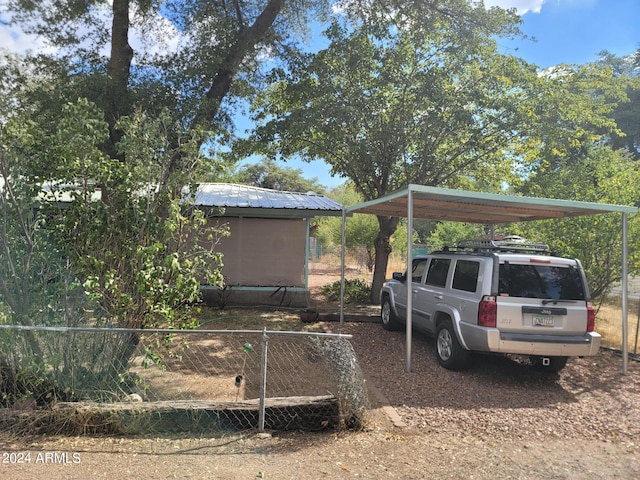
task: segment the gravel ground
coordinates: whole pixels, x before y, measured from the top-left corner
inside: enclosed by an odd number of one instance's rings
[[[353,343],[366,378],[382,391],[389,404],[394,407],[406,426],[428,433],[454,433],[482,440],[511,439],[585,439],[634,443],[640,440],[640,364],[630,360],[627,376],[622,374],[622,358],[606,349],[597,356],[571,359],[563,370],[557,374],[541,372],[519,359],[496,356],[477,355],[467,371],[453,372],[440,367],[436,360],[431,338],[415,333],[412,351],[412,373],[405,373],[405,332],[386,332],[379,324],[350,324],[335,331],[354,334]]]

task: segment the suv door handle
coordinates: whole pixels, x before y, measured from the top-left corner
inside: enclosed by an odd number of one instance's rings
[[[414,293],[418,293],[418,289],[412,289],[413,294]]]
[[[442,300],[443,299],[443,295],[437,294],[433,296],[435,297],[435,298],[439,300]]]

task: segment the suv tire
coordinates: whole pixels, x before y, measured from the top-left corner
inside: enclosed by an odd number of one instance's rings
[[[465,368],[468,363],[470,352],[464,349],[460,344],[458,340],[451,321],[447,320],[438,324],[434,341],[435,352],[440,365],[450,370],[460,370]]]
[[[399,330],[402,325],[398,320],[395,314],[391,305],[389,297],[385,296],[383,299],[381,309],[381,317],[382,325],[385,330],[392,331]]]

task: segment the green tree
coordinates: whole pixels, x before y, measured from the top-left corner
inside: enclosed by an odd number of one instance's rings
[[[309,192],[324,193],[324,187],[318,183],[317,178],[307,179],[303,176],[303,170],[278,166],[274,160],[265,158],[258,163],[251,164],[240,167],[233,179],[239,183],[251,185],[259,187],[283,191],[302,192]]]
[[[521,194],[572,200],[630,205],[636,204],[640,195],[640,172],[630,154],[622,150],[614,150],[605,145],[591,146],[584,156],[557,164],[551,169],[542,169],[530,178],[519,190]],[[593,296],[603,298],[613,284],[621,279],[621,223],[619,214],[605,214],[594,217],[579,217],[557,220],[551,220],[521,224],[515,232],[529,239],[549,244],[552,250],[563,256],[579,258],[584,265]],[[639,220],[634,217],[629,220],[629,235],[630,273],[638,273],[640,267]]]
[[[345,234],[345,247],[352,250],[363,247],[366,252],[366,267],[371,271],[373,267],[374,241],[377,231],[377,222],[371,215],[355,214],[347,220]],[[314,235],[325,247],[331,246],[340,247],[342,243],[342,217],[323,217],[317,220],[317,228]],[[361,197],[349,183],[329,191],[328,196],[337,202],[347,207],[362,202]]]
[[[453,247],[463,240],[478,239],[485,237],[486,233],[482,225],[464,223],[460,222],[439,222],[435,227],[433,231],[428,238],[427,243],[437,249],[441,249],[446,246]]]
[[[191,306],[199,299],[200,279],[217,286],[222,284],[219,255],[200,247],[199,239],[225,233],[206,228],[204,215],[190,203],[190,190],[174,191],[173,185],[190,185],[194,171],[173,172],[181,178],[166,179],[173,154],[166,131],[173,128],[167,116],[155,120],[139,115],[122,119],[119,126],[124,133],[118,145],[130,160],[125,163],[106,157],[99,147],[110,132],[98,109],[85,100],[65,106],[62,119],[52,131],[19,115],[13,117],[0,130],[0,205],[3,211],[0,233],[0,309],[10,322],[17,325],[151,327],[188,328],[196,324]],[[119,375],[127,370],[130,357],[142,339],[136,334],[106,339],[97,334],[92,341],[80,341],[76,335],[64,346],[30,332],[21,337],[0,337],[0,360],[20,372],[34,368],[41,375],[54,378],[57,386],[76,395],[80,385],[93,380],[93,391],[113,391]],[[181,148],[184,158],[197,165],[199,139],[184,134]],[[102,183],[113,182],[109,204],[99,201]],[[159,351],[150,343],[147,353],[157,361]]]
[[[522,120],[530,128],[521,131],[521,144],[517,154],[516,170],[519,174],[517,180],[525,178],[532,172],[542,172],[546,170],[555,170],[556,166],[575,158],[583,157],[591,146],[609,139],[620,132],[613,117],[613,113],[618,106],[628,101],[625,82],[617,80],[613,69],[595,64],[573,66],[559,65],[540,73],[533,102],[526,106],[526,115]],[[511,186],[516,187],[519,182],[512,182]]]
[[[191,0],[60,0],[53,3],[18,0],[6,0],[3,4],[4,21],[17,24],[26,32],[37,35],[46,42],[48,49],[28,55],[29,68],[18,74],[17,86],[29,85],[29,106],[55,117],[64,103],[85,97],[100,107],[109,126],[110,134],[102,149],[112,158],[118,154],[116,146],[122,133],[116,126],[120,117],[131,115],[137,107],[154,117],[166,108],[183,129],[202,129],[210,132],[210,144],[223,144],[232,134],[232,115],[245,107],[242,101],[263,88],[264,73],[285,61],[296,64],[301,50],[307,50],[311,22],[323,22],[335,14],[364,19],[373,26],[389,11],[401,16],[410,14],[427,28],[437,23],[439,14],[459,23],[464,16],[470,24],[485,16],[483,8],[469,12],[466,0],[295,0],[254,0],[226,2]]]
[[[327,12],[328,1],[324,0],[219,2],[187,0],[97,0],[93,1],[61,0],[53,4],[8,0],[5,4],[5,13],[26,31],[41,36],[51,48],[46,52],[36,52],[28,57],[30,66],[17,84],[31,84],[27,101],[43,115],[56,117],[64,103],[85,97],[100,107],[111,133],[101,147],[109,157],[127,160],[116,147],[123,133],[117,126],[120,117],[132,115],[137,107],[154,118],[167,108],[176,124],[187,130],[201,129],[210,132],[209,141],[220,145],[231,136],[232,113],[242,105],[236,101],[250,95],[259,84],[262,74],[281,56],[294,55],[307,35],[307,18],[322,18]],[[28,80],[35,72],[48,80],[39,86]],[[178,148],[172,170],[181,169]],[[177,132],[172,132],[173,147],[179,142]],[[132,47],[134,34],[139,36],[136,50]]]
[[[117,147],[129,157],[126,164],[112,159],[91,148],[91,142],[100,142],[100,123],[84,114],[86,106],[82,101],[78,106],[70,106],[62,126],[66,131],[75,132],[74,141],[65,143],[51,153],[56,158],[62,158],[59,169],[53,173],[52,196],[66,195],[70,197],[69,205],[63,210],[49,208],[46,213],[54,219],[55,231],[81,277],[88,292],[98,299],[113,324],[130,328],[160,327],[173,328],[183,327],[193,323],[188,307],[199,299],[200,282],[216,285],[221,283],[219,254],[203,250],[198,239],[218,233],[207,229],[203,213],[192,205],[197,170],[184,168],[177,172],[171,170],[174,153],[169,136],[176,131],[168,115],[153,120],[140,114],[124,118],[117,124],[124,134]],[[185,166],[198,166],[200,138],[185,132],[181,136],[181,149]],[[101,186],[107,182],[114,182],[108,203],[96,201],[103,193]],[[99,119],[99,111],[89,111]]]
[[[514,33],[516,18],[500,10],[480,11],[468,6],[478,16],[476,22],[468,24],[446,15],[438,16],[438,22],[424,27],[412,17],[385,16],[389,23],[379,22],[376,28],[367,23],[333,23],[326,33],[331,46],[308,58],[294,70],[279,72],[257,105],[255,118],[259,124],[249,148],[285,158],[297,154],[306,159],[322,158],[331,166],[332,172],[349,178],[364,200],[375,199],[411,183],[466,188],[482,184],[484,189],[499,191],[506,182],[517,183],[519,173],[515,168],[540,158],[532,153],[554,148],[560,150],[595,137],[587,134],[592,123],[603,126],[602,114],[610,98],[602,95],[590,103],[591,88],[577,91],[565,101],[557,87],[560,82],[555,76],[539,76],[536,67],[514,57],[498,54],[494,37]],[[398,225],[398,217],[380,217],[375,243],[376,257],[371,300],[376,302],[385,274],[391,239]],[[597,88],[605,82],[599,69],[568,76],[574,87],[579,80],[598,79]]]
[[[640,123],[638,119],[640,115],[640,64],[633,60],[640,59],[640,55],[630,55],[623,57],[618,57],[604,50],[600,55],[599,63],[605,67],[611,68],[618,83],[622,84],[628,97],[628,101],[620,104],[611,114],[616,123],[619,131],[612,134],[609,142],[614,149],[625,148],[632,154],[635,160],[640,160]]]

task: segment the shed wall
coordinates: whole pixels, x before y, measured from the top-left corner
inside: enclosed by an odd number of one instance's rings
[[[306,244],[306,220],[297,219],[229,218],[223,219],[228,224],[231,235],[222,239],[216,250],[223,253],[223,272],[228,286],[282,286],[305,287],[304,273]],[[222,223],[222,219],[215,219],[211,222]]]

